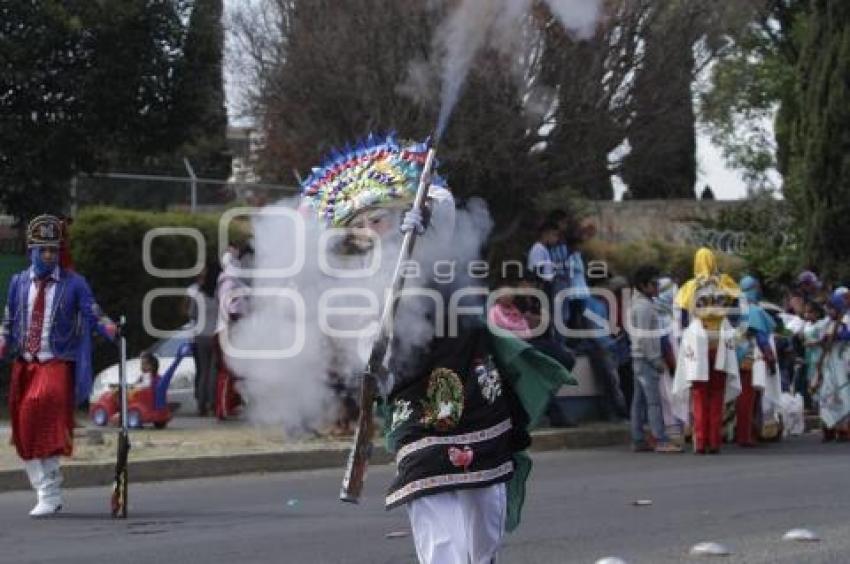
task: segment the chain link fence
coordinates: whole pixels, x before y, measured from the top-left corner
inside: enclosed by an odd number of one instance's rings
[[[78,176],[72,181],[70,210],[72,218],[84,208],[92,206],[108,206],[149,211],[181,211],[193,213],[218,212],[237,205],[260,206],[297,195],[299,188],[292,186],[254,182],[234,182],[202,178],[113,172]]]

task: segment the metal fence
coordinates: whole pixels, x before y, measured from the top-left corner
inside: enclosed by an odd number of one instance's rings
[[[151,211],[166,210],[196,212],[219,211],[235,205],[260,206],[298,194],[298,189],[293,186],[255,182],[236,182],[196,177],[189,166],[186,170],[191,173],[185,177],[179,176],[136,174],[116,172],[77,176],[72,180],[70,214],[73,218],[84,207],[102,205]]]

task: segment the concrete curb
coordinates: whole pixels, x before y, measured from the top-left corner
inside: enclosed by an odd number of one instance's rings
[[[134,461],[131,449],[129,470],[131,482],[148,482],[195,478],[215,477],[248,473],[300,471],[329,468],[343,468],[348,455],[348,448],[330,448],[316,450],[275,452],[159,459]],[[531,450],[539,452],[566,449],[589,448],[628,444],[628,428],[624,425],[600,425],[562,429],[549,429],[534,432]],[[72,488],[111,485],[114,479],[114,461],[93,463],[65,464],[63,468],[64,486]],[[23,469],[0,470],[0,492],[30,489],[29,484]],[[393,459],[382,446],[374,445],[371,464],[387,464]]]

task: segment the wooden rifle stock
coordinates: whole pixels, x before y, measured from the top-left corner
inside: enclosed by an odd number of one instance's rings
[[[373,404],[379,381],[383,381],[386,377],[385,358],[389,349],[398,297],[404,286],[403,267],[412,254],[416,236],[415,230],[405,233],[398,261],[395,266],[391,290],[384,305],[381,319],[379,336],[373,347],[361,384],[360,395],[360,410],[354,438],[340,492],[340,500],[344,502],[357,503],[361,494],[372,449],[373,421]],[[431,147],[428,152],[414,202],[413,208],[422,210],[430,186],[432,169],[437,149]]]

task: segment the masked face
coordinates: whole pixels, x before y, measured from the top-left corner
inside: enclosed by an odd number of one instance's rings
[[[35,273],[38,278],[42,278],[50,274],[55,268],[58,262],[58,248],[50,246],[36,247],[31,249],[31,259]]]
[[[695,297],[695,316],[702,320],[707,329],[718,329],[723,319],[737,310],[737,304],[735,298],[722,290],[713,284],[709,284],[699,289]]]
[[[399,215],[397,210],[380,208],[364,211],[354,217],[347,225],[349,234],[343,243],[346,249],[356,253],[367,253],[375,247],[375,238],[385,239],[398,232],[399,222]]]

